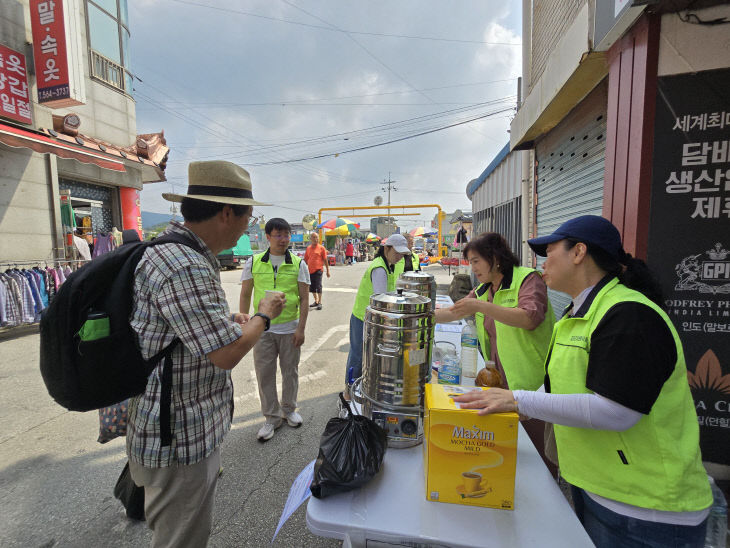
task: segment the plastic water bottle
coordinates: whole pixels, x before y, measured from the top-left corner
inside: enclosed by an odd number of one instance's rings
[[[726,500],[722,491],[715,483],[713,478],[709,477],[713,495],[713,502],[707,522],[707,529],[705,543],[705,548],[726,548],[727,526],[727,514],[728,510]]]
[[[462,376],[474,378],[477,374],[478,346],[478,342],[475,324],[470,318],[461,333],[461,364]]]

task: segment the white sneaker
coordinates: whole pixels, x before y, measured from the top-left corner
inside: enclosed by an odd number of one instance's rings
[[[286,419],[289,426],[294,428],[298,428],[303,424],[303,420],[300,414],[294,411],[287,415]]]
[[[275,430],[283,425],[283,420],[279,419],[276,423],[265,422],[258,432],[257,439],[262,442],[270,440],[274,435]]]

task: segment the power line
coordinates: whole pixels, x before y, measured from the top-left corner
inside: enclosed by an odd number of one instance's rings
[[[333,32],[337,32],[360,35],[382,37],[435,41],[451,42],[456,43],[508,46],[521,46],[521,43],[501,42],[491,42],[480,40],[473,40],[418,36],[346,30],[342,29],[290,20],[238,10],[194,2],[187,0],[169,0],[177,3],[201,7],[214,10],[242,15],[311,28]]]
[[[323,136],[284,143],[258,147],[245,151],[232,152],[213,156],[203,156],[196,159],[217,158],[241,158],[253,154],[276,150],[281,151],[298,147],[330,143],[335,141],[348,140],[368,136],[378,139],[385,138],[394,130],[402,130],[419,123],[432,121],[453,114],[459,114],[487,106],[496,106],[502,103],[513,103],[516,97],[512,96],[484,102],[474,106],[457,108],[438,112],[398,121],[381,124],[374,126]],[[396,135],[396,138],[409,135],[414,129]],[[434,126],[423,128],[431,130]]]
[[[345,31],[346,36],[378,63],[406,84],[410,88],[415,90],[418,89],[401,75],[389,66],[353,37],[352,34]],[[294,4],[287,0],[280,0],[284,3],[322,22],[335,29],[340,30],[337,26],[310,12]],[[422,91],[417,92],[431,103],[435,103],[435,101],[425,93]],[[496,142],[497,141],[473,128],[470,128],[475,132],[483,136],[484,137]]]
[[[292,159],[273,162],[250,163],[249,166],[275,165],[280,164],[300,162],[314,159],[318,159],[331,156],[337,156],[395,143],[454,127],[491,116],[491,115],[514,110],[512,107],[492,113],[489,113],[466,120],[438,128],[422,132],[412,135],[372,145],[365,146],[337,152],[324,154],[303,158]]]

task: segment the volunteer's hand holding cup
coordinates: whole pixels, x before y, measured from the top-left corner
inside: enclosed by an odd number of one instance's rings
[[[286,303],[286,298],[284,293],[280,291],[266,290],[264,298],[259,302],[258,311],[272,319],[278,317],[281,313]]]

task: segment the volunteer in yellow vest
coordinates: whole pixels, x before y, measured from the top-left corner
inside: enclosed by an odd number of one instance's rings
[[[484,233],[466,244],[463,252],[480,284],[465,298],[460,300],[451,307],[437,310],[435,318],[437,323],[444,323],[475,315],[478,338],[484,359],[494,361],[502,377],[504,388],[536,390],[544,383],[544,364],[555,318],[547,296],[547,288],[537,270],[521,266],[504,238],[499,233]]]
[[[661,289],[644,263],[624,252],[618,230],[606,218],[582,215],[563,224],[553,234],[528,241],[538,255],[545,256],[544,279],[550,288],[570,294],[574,303],[555,326],[551,342],[544,388],[538,391],[492,389],[455,398],[463,407],[481,409],[479,414],[512,411],[554,423],[561,474],[571,484],[575,511],[597,547],[625,547],[704,546],[706,521],[713,499],[699,449],[699,430],[680,339],[669,317],[662,309]]]
[[[310,277],[306,263],[288,250],[291,232],[288,222],[280,218],[272,218],[265,224],[265,232],[270,248],[264,253],[256,255],[244,264],[240,300],[240,312],[247,315],[253,293],[253,308],[257,309],[259,301],[264,297],[267,290],[280,291],[284,293],[286,300],[285,308],[277,318],[270,320],[270,325],[254,347],[253,354],[262,412],[266,421],[257,434],[258,439],[263,442],[272,438],[276,429],[286,421],[290,427],[300,427],[303,419],[297,411],[298,368],[308,312],[308,297]],[[276,382],[277,358],[281,371],[282,398],[280,403],[277,393]]]
[[[394,234],[385,240],[364,274],[359,286],[350,320],[350,347],[347,361],[345,398],[349,400],[349,385],[362,375],[362,360],[363,330],[365,314],[371,295],[395,290],[396,277],[394,271],[395,264],[405,255],[410,253],[404,235]]]
[[[414,238],[410,233],[402,234],[406,240],[409,253],[396,263],[394,272],[396,280],[398,279],[403,272],[414,271],[421,271],[420,263],[420,259],[417,253],[413,252]]]

